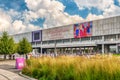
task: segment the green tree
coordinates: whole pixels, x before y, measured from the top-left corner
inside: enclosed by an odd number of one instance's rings
[[[9,36],[7,32],[5,30],[2,34],[2,35],[0,39],[0,54],[4,54],[4,59],[6,59],[6,55],[11,54],[13,54],[15,52],[14,45],[15,45],[14,42],[13,38]]]
[[[22,55],[26,54],[26,57],[28,53],[32,51],[32,46],[31,45],[26,38],[23,38],[23,39],[19,41],[17,51],[20,55]]]
[[[15,44],[13,39],[12,36],[9,40],[9,59],[11,59],[12,53],[13,55],[16,51],[16,44]]]

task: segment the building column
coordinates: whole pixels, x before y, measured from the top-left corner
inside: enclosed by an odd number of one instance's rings
[[[116,40],[118,40],[118,35],[116,35]]]
[[[42,54],[42,40],[41,42],[41,56]]]
[[[102,54],[104,54],[104,44],[102,44]]]
[[[118,44],[116,44],[116,53],[120,52],[118,50]]]
[[[55,54],[57,54],[56,44],[56,40],[55,42],[54,53]]]
[[[117,42],[116,45],[116,53],[119,53],[118,46]],[[118,35],[116,35],[116,41],[118,41]]]
[[[73,48],[71,48],[71,54],[73,54]]]

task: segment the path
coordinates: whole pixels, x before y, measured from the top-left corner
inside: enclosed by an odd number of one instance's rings
[[[21,77],[18,73],[21,71],[16,69],[15,68],[15,60],[9,60],[7,61],[0,61],[0,80],[30,80],[28,79],[27,79],[23,77]]]

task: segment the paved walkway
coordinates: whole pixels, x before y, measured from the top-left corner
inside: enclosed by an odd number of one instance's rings
[[[0,80],[30,80],[23,77],[18,74],[20,71],[16,69],[15,68],[15,61],[11,61],[7,60],[9,61],[0,61]]]
[[[23,77],[21,77],[21,76],[17,74],[6,70],[0,69],[0,80],[30,80]]]

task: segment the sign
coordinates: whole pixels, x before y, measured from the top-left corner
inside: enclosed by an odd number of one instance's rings
[[[35,42],[42,41],[42,31],[40,30],[36,31],[33,31],[32,34],[32,42]]]
[[[16,61],[16,68],[21,70],[24,66],[25,62],[25,59],[23,58],[17,58]]]
[[[74,24],[74,38],[78,38],[91,36],[92,34],[92,22],[84,22],[86,23]]]
[[[73,25],[69,25],[67,26],[59,27],[47,29],[43,30],[43,36],[42,37],[43,41],[48,40],[53,40],[62,39],[73,38],[74,37],[73,32]]]

